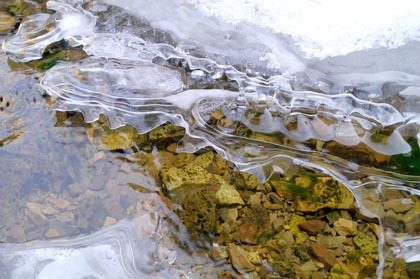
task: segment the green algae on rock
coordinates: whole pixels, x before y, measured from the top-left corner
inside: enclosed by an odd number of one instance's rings
[[[345,186],[338,182],[327,176],[310,174],[308,173],[293,177],[292,179],[271,180],[270,182],[276,192],[281,196],[286,196],[290,199],[296,200],[296,209],[303,212],[315,212],[323,208],[338,209],[350,209],[353,205],[354,199],[352,194]]]

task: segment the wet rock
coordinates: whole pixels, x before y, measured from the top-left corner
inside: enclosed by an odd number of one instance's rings
[[[46,231],[45,236],[45,237],[50,239],[52,238],[56,238],[60,236],[61,235],[57,229],[53,228],[50,228]]]
[[[57,198],[52,197],[48,197],[46,201],[51,205],[56,208],[62,210],[66,209],[70,204],[70,202],[64,199],[59,197]]]
[[[337,233],[341,236],[351,236],[356,235],[357,231],[357,228],[356,223],[350,220],[342,218],[339,218],[338,220],[334,222],[334,228]]]
[[[310,261],[312,260],[305,262],[300,268],[301,271],[305,273],[313,272],[318,271],[318,268],[314,261]]]
[[[246,251],[239,246],[233,244],[229,244],[228,246],[228,250],[230,258],[232,262],[233,267],[240,273],[245,274],[251,272],[255,270],[255,266],[248,260],[246,253]]]
[[[318,235],[317,238],[317,243],[323,246],[324,247],[333,249],[338,248],[343,246],[343,242],[345,239],[345,237],[341,236],[334,236],[322,235]]]
[[[220,184],[219,188],[216,193],[215,196],[217,201],[219,205],[225,206],[232,205],[242,205],[245,203],[244,202],[240,195],[233,186],[225,182],[222,178],[218,177],[215,177],[216,179]]]
[[[214,246],[216,247],[212,247],[209,252],[209,255],[212,260],[216,262],[222,262],[229,258],[229,254],[227,248],[224,246]]]
[[[315,212],[323,208],[338,209],[350,209],[353,205],[354,199],[352,194],[345,186],[329,177],[325,176],[318,176],[310,173],[297,176],[290,181],[280,180],[269,181],[279,196],[284,196],[290,199],[296,200],[296,210],[303,212]]]
[[[193,237],[197,237],[204,233],[205,234],[213,233],[216,231],[217,219],[217,202],[215,196],[217,186],[209,184],[199,185],[190,185],[186,185],[175,189],[171,194],[173,201],[181,206],[181,210],[176,211],[186,227],[191,233]]]
[[[224,222],[231,223],[235,223],[238,218],[238,209],[236,208],[220,208],[218,211],[218,215],[221,217]]]
[[[133,127],[129,126],[125,126],[111,131],[102,138],[102,143],[110,150],[123,150],[131,148],[133,145],[133,141],[137,134],[136,130]]]
[[[2,11],[0,11],[0,35],[4,35],[8,33],[13,30],[16,24],[16,18]]]
[[[337,263],[338,263],[337,259],[335,257],[334,253],[322,246],[318,244],[313,244],[311,247],[311,249],[313,253],[317,258],[318,260],[324,264],[329,268],[330,268],[336,264]]]
[[[306,232],[310,235],[315,235],[319,233],[324,229],[326,224],[324,221],[318,220],[308,220],[298,225],[300,229]]]
[[[241,242],[249,244],[255,244],[257,239],[258,232],[258,228],[256,224],[250,223],[244,223],[246,224],[242,224],[239,228],[239,233]]]
[[[183,137],[185,132],[184,128],[170,124],[165,124],[153,130],[149,133],[149,140],[153,143],[159,145],[157,146],[162,145],[166,146],[171,142],[177,141]]]
[[[303,216],[302,216],[295,214],[294,213],[291,217],[289,222],[290,230],[292,233],[295,239],[296,243],[302,243],[306,241],[308,237],[306,233],[301,232],[299,229],[299,225],[307,221],[306,220]]]
[[[358,248],[359,247],[364,254],[367,255],[371,256],[377,259],[378,247],[378,243],[375,237],[367,234],[363,232],[358,232],[356,236],[352,239]]]
[[[411,199],[407,199],[402,198],[398,199],[394,199],[390,200],[384,202],[384,209],[386,210],[390,210],[390,209],[396,212],[397,213],[402,213],[406,212],[412,208],[413,208],[415,204],[414,203]]]
[[[162,169],[161,173],[161,178],[163,183],[165,187],[168,191],[172,191],[178,188],[187,183],[190,184],[206,184],[212,181],[213,176],[209,173],[203,168],[199,166],[193,164],[189,164],[184,167],[179,168],[175,167],[166,168]]]
[[[115,218],[108,216],[105,219],[105,221],[103,225],[104,228],[107,227],[114,225],[117,222]]]

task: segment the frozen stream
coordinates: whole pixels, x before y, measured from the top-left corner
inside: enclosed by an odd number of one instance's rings
[[[399,257],[412,264],[420,261],[420,170],[418,158],[420,138],[420,5],[415,1],[347,1],[341,4],[329,0],[265,1],[225,0],[210,1],[190,0],[51,0],[46,3],[49,10],[25,17],[16,33],[3,36],[3,52],[0,56],[1,87],[4,92],[17,92],[0,97],[0,105],[7,101],[17,108],[0,116],[0,139],[13,134],[19,141],[0,145],[0,187],[19,186],[19,192],[9,198],[24,200],[36,223],[39,214],[42,223],[56,215],[65,218],[69,206],[63,206],[61,214],[37,206],[43,203],[43,193],[55,193],[49,203],[62,199],[60,192],[67,191],[70,199],[80,200],[84,207],[74,208],[77,226],[69,226],[62,235],[48,229],[50,238],[64,238],[47,241],[36,232],[20,239],[12,225],[0,246],[0,278],[199,278],[199,274],[213,275],[215,267],[206,265],[206,260],[193,250],[179,248],[173,238],[180,238],[185,246],[194,247],[178,220],[159,197],[157,188],[147,171],[139,175],[128,162],[133,158],[105,151],[84,139],[84,128],[67,124],[59,130],[54,118],[54,112],[81,112],[85,123],[93,123],[105,115],[112,130],[130,124],[142,135],[168,122],[184,128],[185,134],[176,147],[178,152],[193,153],[210,147],[239,170],[255,175],[261,183],[276,175],[287,175],[299,167],[324,174],[345,185],[354,195],[359,210],[365,217],[379,219],[379,259],[375,274],[381,278],[388,259]],[[64,43],[69,48],[84,50],[87,57],[76,61],[59,62],[44,72],[13,72],[8,68],[12,63],[28,63],[41,59],[48,48]],[[95,200],[105,199],[111,204],[124,200],[126,211],[111,218],[97,212],[113,210]],[[135,192],[122,186],[134,182],[151,191],[138,198],[133,198]],[[238,133],[238,127],[245,127],[260,138]],[[269,141],[270,135],[279,135],[290,140],[282,142]],[[14,218],[11,212],[4,220],[5,228]],[[212,121],[217,112],[223,115],[223,121]],[[404,167],[398,164],[398,159],[408,158]],[[174,222],[181,228],[173,237]],[[49,186],[52,180],[61,181],[59,186]],[[83,222],[87,211],[95,212]],[[27,173],[40,166],[38,173]],[[396,202],[402,210],[393,209]]]

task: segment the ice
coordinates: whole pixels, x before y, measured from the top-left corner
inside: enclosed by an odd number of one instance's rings
[[[29,16],[24,23],[20,24],[17,34],[13,37],[4,41],[2,47],[3,51],[18,61],[25,62],[42,58],[43,53],[48,46],[62,40],[67,40],[71,46],[75,46],[80,45],[83,37],[92,33],[97,21],[94,16],[80,7],[80,3],[73,6],[66,1],[59,2],[53,1],[48,1],[47,7],[57,12],[54,14],[38,14]]]
[[[185,127],[186,135],[178,144],[178,151],[193,152],[210,147],[241,170],[253,173],[261,180],[269,178],[273,172],[285,173],[292,168],[303,167],[329,175],[346,185],[355,195],[361,210],[368,216],[380,218],[386,235],[382,236],[381,243],[390,240],[390,251],[384,246],[381,264],[385,263],[386,253],[400,253],[409,260],[417,259],[418,244],[406,240],[416,236],[414,231],[406,230],[403,238],[389,225],[381,212],[385,199],[383,194],[394,189],[418,196],[418,178],[380,170],[357,161],[349,161],[318,149],[325,142],[337,144],[347,150],[360,145],[381,155],[407,154],[412,151],[407,139],[420,136],[419,95],[420,81],[419,72],[399,61],[389,69],[385,67],[388,47],[399,53],[409,46],[408,41],[418,40],[418,4],[407,0],[386,5],[375,0],[367,4],[358,0],[339,4],[329,0],[299,1],[197,1],[106,0],[85,2],[83,7],[81,1],[47,2],[54,14],[40,14],[29,17],[21,25],[17,34],[4,41],[3,49],[11,58],[24,62],[41,58],[48,46],[63,40],[73,46],[81,46],[90,57],[78,62],[61,62],[43,74],[40,83],[43,90],[56,102],[52,105],[57,110],[82,112],[86,122],[94,122],[103,113],[113,129],[130,123],[142,134],[168,122]],[[84,238],[58,242],[42,242],[25,245],[0,245],[0,256],[15,278],[32,278],[36,268],[39,279],[65,269],[68,277],[137,278],[154,267],[146,257],[149,251],[156,251],[156,242],[148,236],[134,234],[132,223],[142,223],[141,231],[150,231],[150,217],[141,220],[119,223],[114,227]],[[178,254],[159,245],[160,259],[168,265],[178,264]],[[216,111],[222,112],[232,125],[210,124],[209,120]],[[417,47],[396,57],[419,59]],[[253,137],[236,134],[238,126],[248,128]],[[137,19],[122,27],[117,23],[124,17]],[[118,14],[114,15],[108,4],[119,6]],[[283,140],[272,142],[266,138],[279,135]],[[370,194],[376,199],[375,207],[369,204]],[[134,242],[143,247],[137,256]],[[373,14],[378,4],[385,9]],[[20,259],[19,265],[12,265],[12,259]],[[310,147],[309,141],[316,142],[316,148]],[[144,29],[153,31],[146,36]]]
[[[416,0],[386,1],[375,0],[367,2],[362,0],[338,2],[333,0],[318,0],[314,1],[306,0],[287,1],[283,0],[220,0],[212,1],[186,0],[193,4],[206,15],[217,17],[231,23],[241,23],[254,24],[272,30],[277,33],[286,34],[292,36],[298,46],[307,56],[322,58],[343,55],[356,51],[380,47],[398,47],[412,40],[420,40],[420,24],[418,20],[420,13],[420,5]]]

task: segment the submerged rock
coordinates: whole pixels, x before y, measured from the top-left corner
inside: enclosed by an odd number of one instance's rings
[[[357,227],[355,223],[351,220],[348,220],[343,218],[339,218],[338,220],[334,222],[334,228],[337,233],[341,236],[352,236],[356,234],[357,232]]]
[[[16,20],[15,17],[12,16],[6,13],[7,12],[0,11],[0,35],[4,35],[10,32],[14,29],[16,24]]]
[[[274,188],[277,194],[281,196],[285,196],[296,201],[296,209],[303,212],[315,212],[323,208],[338,209],[350,209],[353,205],[354,199],[352,194],[345,186],[329,177],[316,175],[307,173],[293,178],[289,180],[277,180],[269,181]]]

